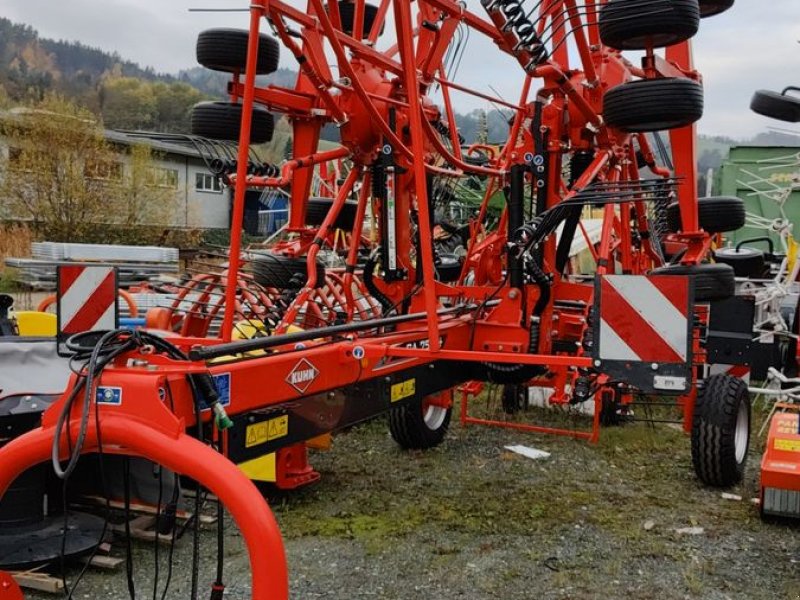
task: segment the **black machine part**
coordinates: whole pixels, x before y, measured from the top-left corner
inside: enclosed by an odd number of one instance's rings
[[[61,556],[62,544],[63,514],[45,514],[45,497],[48,486],[48,466],[43,463],[25,471],[13,482],[0,501],[0,568],[25,568],[49,562]],[[13,439],[38,426],[42,412],[57,399],[58,395],[14,395],[0,399],[0,438]],[[69,516],[64,553],[66,557],[79,555],[92,550],[100,542],[104,519],[82,513],[71,512]]]
[[[17,527],[6,526],[0,519],[0,567],[7,569],[16,569],[27,568],[50,562],[62,555],[62,532],[64,520],[62,515],[44,517],[38,522]],[[65,558],[88,553],[100,543],[104,521],[102,517],[76,512],[69,513],[64,553]]]
[[[728,298],[711,301],[708,329],[706,340],[706,347],[708,364],[751,365],[752,348],[759,346],[752,343],[753,333],[752,329],[755,311],[755,301],[753,297],[747,296],[735,296]]]
[[[18,335],[18,329],[15,320],[11,318],[10,311],[13,305],[13,299],[10,295],[4,294],[0,294],[0,336],[14,336]]]

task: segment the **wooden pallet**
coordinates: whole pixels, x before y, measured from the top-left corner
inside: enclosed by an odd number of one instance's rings
[[[9,571],[11,575],[20,587],[53,594],[61,594],[64,590],[62,577],[53,576],[43,570],[49,565],[43,565],[33,569],[22,571]],[[111,545],[105,542],[100,545],[97,553],[91,559],[87,557],[83,558],[84,563],[88,562],[90,566],[106,570],[115,570],[125,559],[110,556]]]
[[[157,539],[162,544],[171,544],[173,539],[172,533],[160,534],[156,531],[157,519],[157,508],[151,505],[132,503],[129,507],[130,512],[135,514],[130,520],[128,525],[132,539],[151,542]],[[54,576],[44,571],[49,565],[43,565],[33,569],[22,571],[8,571],[20,587],[52,594],[63,594],[64,586],[61,577]],[[88,561],[91,567],[108,570],[116,570],[126,559],[110,556],[111,544],[102,542],[96,554],[90,559],[86,556],[83,562]],[[99,496],[83,496],[80,503],[95,506],[106,506],[106,499]],[[216,514],[201,514],[199,520],[201,524],[213,524],[217,522]],[[176,519],[185,522],[193,517],[193,513],[181,510],[176,512]],[[109,530],[124,535],[126,530],[125,524],[109,524]],[[120,501],[110,501],[111,508],[120,510],[124,509],[124,503]]]
[[[171,533],[165,534],[159,534],[155,528],[157,521],[156,517],[151,515],[140,515],[131,519],[128,523],[127,528],[124,523],[110,525],[110,529],[115,532],[125,534],[129,529],[131,538],[143,541],[154,541],[158,536],[158,541],[163,544],[171,544],[173,537]]]
[[[21,588],[30,589],[55,594],[61,594],[64,588],[62,579],[43,572],[38,571],[44,567],[40,567],[36,569],[25,571],[10,571],[9,573]]]
[[[146,504],[134,503],[130,503],[129,510],[132,513],[144,515],[156,515],[158,511],[156,506]],[[85,495],[80,498],[80,501],[93,506],[106,506],[106,500],[103,496]],[[200,524],[215,524],[217,520],[216,514],[200,514]],[[177,519],[185,521],[192,518],[193,513],[185,510],[178,510],[175,515]],[[108,505],[113,509],[118,510],[124,510],[125,506],[124,501],[110,500]],[[160,513],[164,512],[163,505]],[[209,497],[209,501],[215,499]]]

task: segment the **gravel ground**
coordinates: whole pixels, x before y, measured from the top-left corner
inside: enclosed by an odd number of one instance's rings
[[[288,555],[292,599],[428,599],[635,598],[800,598],[800,523],[762,523],[750,498],[756,495],[760,447],[752,448],[746,482],[729,492],[743,496],[743,501],[722,499],[720,490],[705,489],[693,478],[688,438],[671,426],[636,424],[604,430],[599,446],[569,439],[453,424],[444,445],[429,452],[403,452],[394,445],[383,421],[376,421],[336,437],[332,451],[312,456],[323,480],[312,487],[271,499],[284,536]],[[226,598],[249,598],[249,569],[239,534],[231,526],[226,535]],[[128,599],[124,566],[113,573],[89,570],[74,598]],[[166,598],[188,599],[192,539],[186,537],[177,544],[173,581]],[[139,599],[152,596],[153,546],[138,543],[135,548],[135,574]],[[209,528],[202,533],[201,598],[206,598],[214,569],[214,530]],[[534,461],[503,450],[504,445],[521,443],[552,452],[550,458]],[[681,534],[675,530],[690,527],[703,528],[698,535]],[[114,555],[123,556],[123,545],[117,541]],[[167,562],[163,560],[160,571],[163,585]],[[30,592],[26,598],[53,598]],[[569,418],[565,426],[585,425]],[[527,416],[541,420],[540,411]]]

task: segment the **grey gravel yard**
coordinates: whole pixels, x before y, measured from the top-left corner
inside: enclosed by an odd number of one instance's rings
[[[702,487],[693,477],[688,438],[671,426],[638,424],[604,430],[599,446],[562,438],[471,426],[465,430],[454,421],[444,445],[428,452],[404,452],[395,445],[380,419],[335,437],[332,451],[313,454],[312,461],[323,477],[317,485],[272,499],[287,547],[292,598],[429,600],[436,599],[629,598],[783,598],[800,599],[800,522],[762,523],[750,499],[757,495],[760,442],[752,449],[745,483],[727,492],[744,497],[741,501],[722,498],[721,491]],[[249,598],[249,568],[239,533],[229,526],[226,541],[226,598]],[[123,566],[113,573],[90,569],[74,598],[121,600],[129,597]],[[176,547],[173,581],[166,598],[188,599],[192,539],[186,536]],[[136,598],[152,598],[153,557],[151,544],[135,543]],[[214,569],[214,528],[206,528],[202,534],[203,552],[200,598],[206,599]],[[508,444],[523,444],[551,452],[549,459],[531,460],[502,449]],[[55,597],[28,592],[26,598],[42,599]],[[122,556],[124,545],[118,540],[113,555]],[[161,584],[167,571],[162,548]],[[569,418],[562,425],[586,425]],[[676,531],[694,527],[695,534]],[[535,410],[528,418],[542,418]]]

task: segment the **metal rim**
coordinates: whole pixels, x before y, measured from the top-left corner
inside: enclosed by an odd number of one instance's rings
[[[438,430],[443,424],[447,414],[447,409],[443,407],[431,404],[423,408],[423,419],[426,426],[432,430]]]
[[[749,438],[749,413],[745,402],[740,402],[738,410],[735,428],[734,447],[735,445],[735,456],[737,464],[741,464],[745,458],[747,450]]]

